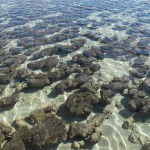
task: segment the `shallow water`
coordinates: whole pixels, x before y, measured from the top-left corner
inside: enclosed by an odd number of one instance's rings
[[[86,43],[80,48],[72,52],[72,51],[64,55],[63,54],[55,55],[55,57],[59,58],[59,62],[70,63],[74,55],[82,53],[84,50],[88,50],[93,46],[101,47],[105,54],[104,59],[93,62],[101,65],[101,69],[94,73],[93,77],[96,82],[107,83],[115,77],[121,77],[124,75],[130,76],[132,80],[136,83],[143,81],[146,77],[146,74],[140,79],[133,76],[128,71],[134,69],[133,65],[140,54],[145,56],[144,65],[149,65],[150,59],[149,55],[150,51],[150,0],[93,0],[78,0],[74,1],[70,0],[33,0],[0,0],[0,51],[8,52],[12,48],[22,48],[20,53],[25,55],[27,59],[24,63],[20,64],[16,69],[23,68],[27,68],[27,63],[34,61],[32,59],[34,54],[41,51],[46,48],[61,44],[62,45],[71,44],[71,40],[79,37],[85,39]],[[106,106],[112,111],[112,115],[107,119],[106,119],[100,127],[103,133],[101,140],[90,149],[97,150],[139,150],[145,142],[150,141],[150,130],[149,117],[139,117],[139,121],[135,121],[135,125],[137,126],[137,132],[125,129],[122,128],[123,122],[133,114],[124,106],[126,106],[123,95],[117,93],[113,98],[112,103]],[[54,104],[58,107],[65,102],[67,98],[73,91],[62,94],[54,98],[49,94],[60,80],[37,91],[19,92],[20,96],[19,100],[11,110],[5,110],[1,109],[0,117],[0,121],[3,121],[10,125],[14,120],[26,117],[34,110],[48,104]],[[11,95],[15,90],[14,86],[17,81],[13,79],[6,87],[0,96],[2,98]],[[131,143],[128,138],[132,131],[141,137],[141,142]],[[60,150],[65,149],[69,150],[72,149],[70,140],[69,142],[60,143],[56,148]],[[0,70],[5,66],[5,62],[0,57]],[[42,56],[37,60],[41,60],[48,57],[46,56]],[[34,52],[30,51],[30,49],[35,47],[37,48]],[[21,40],[25,40],[25,44],[19,43]],[[43,70],[36,70],[35,73],[39,73]],[[120,103],[120,107],[116,107],[116,103]],[[89,33],[95,36],[89,36],[85,33]],[[96,112],[92,112],[90,116],[94,115]],[[73,78],[74,74],[73,74],[68,77]],[[139,59],[136,64],[140,63]],[[98,89],[97,94],[100,93]]]

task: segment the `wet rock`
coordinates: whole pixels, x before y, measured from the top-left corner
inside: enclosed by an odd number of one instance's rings
[[[83,35],[90,39],[96,41],[100,39],[101,38],[100,35],[91,31],[88,31]]]
[[[148,97],[144,97],[134,96],[129,103],[129,108],[131,111],[143,114],[149,114],[150,112],[150,98]]]
[[[27,59],[25,55],[18,55],[13,57],[9,59],[8,59],[5,61],[4,62],[5,66],[8,67],[12,68],[13,71],[14,68],[12,67],[16,67],[15,68],[19,66],[20,64],[24,63]]]
[[[50,82],[47,75],[42,73],[38,73],[40,74],[33,74],[27,79],[27,83],[28,87],[39,88],[44,87],[44,86],[49,84]]]
[[[12,74],[1,74],[0,77],[0,84],[8,84],[12,79]]]
[[[53,56],[53,55],[58,53],[58,48],[54,47],[50,47],[52,48],[48,48],[41,50],[41,51],[36,53],[36,54],[33,55],[33,59],[37,59],[41,58],[45,56]]]
[[[138,143],[138,136],[134,133],[133,132],[129,135],[128,140],[132,143],[134,143],[132,144]]]
[[[9,51],[10,51],[12,55],[16,55],[21,54],[22,50],[21,48],[10,48]]]
[[[84,68],[83,71],[84,74],[93,75],[94,73],[95,72],[101,69],[101,66],[98,64],[93,64],[89,65],[89,66]]]
[[[71,39],[71,44],[74,50],[78,50],[82,47],[83,47],[86,42],[86,39],[78,37],[76,38],[72,40]]]
[[[129,70],[129,73],[133,76],[137,78],[144,78],[142,77],[146,76],[147,73],[149,69],[149,67],[145,65],[141,65],[143,66],[140,66],[140,68],[133,70]]]
[[[15,73],[14,77],[15,79],[24,80],[28,78],[30,74],[29,70],[24,68],[22,69],[16,70]]]
[[[82,139],[91,143],[97,143],[100,139],[102,135],[102,132],[96,127],[99,127],[105,119],[109,117],[110,113],[109,111],[104,111],[104,112],[96,114],[96,115],[92,117],[85,123],[71,123],[69,131],[69,136],[70,138],[74,138],[77,137]]]
[[[83,147],[84,147],[85,143],[84,140],[80,140],[82,141],[74,141],[73,146],[75,147],[73,148],[79,149]]]
[[[9,150],[7,149],[12,150],[26,150],[25,146],[22,140],[19,140],[21,139],[15,136],[13,136],[11,140],[5,144],[4,145],[1,149],[2,150]]]
[[[96,131],[92,133],[89,139],[90,142],[93,143],[98,143],[100,140],[102,135],[103,135],[102,131],[97,128],[96,130],[95,128]]]
[[[27,138],[23,138],[24,142],[30,145],[34,148],[39,149],[47,145],[56,144],[62,140],[66,140],[67,136],[66,125],[65,121],[59,119],[53,115],[46,119],[41,123],[34,127],[30,130],[30,135],[27,136]]]
[[[38,46],[34,47],[32,47],[28,49],[24,52],[24,55],[29,56],[33,55],[34,57],[33,53],[34,53],[40,49],[40,47]]]
[[[22,140],[23,137],[28,137],[29,135],[29,128],[27,127],[22,127],[16,131],[11,137],[10,140],[7,141],[2,148],[2,150],[9,150],[7,149],[14,150],[25,150],[26,149],[25,146],[24,142]]]
[[[147,59],[147,57],[143,55],[140,55],[139,57],[134,60],[134,66],[139,66],[144,65],[144,64]]]
[[[82,75],[74,79],[67,79],[61,82],[55,86],[55,90],[59,93],[63,93],[64,91],[70,89],[68,90],[80,87],[81,85],[85,83],[90,81],[92,79],[91,76],[89,76],[85,74]]]
[[[0,74],[5,74],[10,73],[10,71],[8,67],[3,67],[5,68],[0,68]]]
[[[140,55],[149,56],[149,55],[148,51],[139,49],[135,49],[137,50],[134,50],[134,52],[138,57]]]
[[[0,96],[4,90],[6,86],[4,85],[0,85]]]
[[[80,72],[79,66],[76,64],[70,65],[72,66],[67,66],[66,64],[62,63],[63,64],[59,64],[59,67],[58,65],[57,70],[53,72],[51,71],[48,72],[48,77],[52,82],[56,81],[60,78],[68,77],[71,73],[78,72]]]
[[[144,144],[142,148],[142,150],[150,150],[150,142],[148,142]]]
[[[36,124],[42,122],[47,118],[55,113],[56,113],[56,107],[51,105],[52,106],[49,105],[47,106],[46,107],[34,110],[27,118],[32,124]]]
[[[2,122],[0,122],[0,138],[1,136],[0,140],[0,144],[5,140],[11,138],[12,134],[14,133],[14,129],[8,125]]]
[[[71,52],[73,52],[77,49],[71,45],[56,45],[57,50],[58,48],[58,52],[61,56],[62,53],[66,53],[67,54]]]
[[[57,59],[53,57],[50,57],[42,60],[29,63],[28,63],[27,67],[30,69],[35,69],[33,70],[40,69],[51,69],[55,67],[56,67],[56,66],[58,63],[58,59]]]
[[[21,91],[26,88],[27,88],[27,83],[21,82],[22,83],[18,82],[15,84],[16,93],[17,92]]]
[[[150,78],[147,78],[141,83],[140,88],[144,90],[149,94],[150,88]]]
[[[89,58],[91,57],[95,57],[97,59],[103,59],[104,57],[104,56],[103,52],[101,48],[92,46],[89,50],[87,50],[83,51],[82,55]]]
[[[100,103],[104,105],[107,105],[111,103],[111,99],[114,95],[113,91],[109,89],[107,90],[103,90],[103,89],[100,91],[101,99]]]
[[[128,94],[130,98],[131,96],[131,98],[135,95],[139,93],[137,92],[139,92],[137,88],[131,88],[129,89],[128,90]]]
[[[96,93],[99,88],[99,85],[97,83],[93,83],[93,84],[89,82],[88,82],[84,83],[84,84],[80,86],[80,90],[84,92],[87,91],[87,92]]]
[[[108,110],[104,110],[103,112],[99,113],[98,113],[94,116],[92,117],[88,120],[87,120],[86,124],[95,128],[95,127],[99,127],[103,122],[106,118],[107,120],[111,114],[112,113]]]
[[[73,145],[75,147],[73,148],[80,149],[80,145],[76,140]]]
[[[7,108],[12,107],[18,102],[19,98],[19,94],[17,93],[16,93],[12,94],[12,95],[7,97],[3,97],[0,101],[0,106],[4,108]]]
[[[82,66],[86,66],[91,64],[92,62],[98,60],[96,58],[92,57],[86,58],[88,57],[86,57],[81,54],[76,54],[78,55],[74,55],[72,58],[72,61],[81,65]]]
[[[127,76],[123,76],[122,78],[116,78],[118,77],[114,78],[111,82],[108,83],[110,84],[103,84],[101,88],[104,90],[108,90],[109,89],[113,91],[114,93],[119,92],[123,93],[124,90],[128,87],[127,82],[128,84],[129,80]]]
[[[64,105],[64,106],[68,113],[68,115],[74,116],[76,117],[85,116],[89,115],[89,112],[90,114],[95,104],[97,104],[99,102],[99,98],[95,95],[89,92],[84,92],[82,93],[78,92],[80,93],[75,93],[70,95],[66,101]]]
[[[55,86],[55,90],[59,93],[62,93],[69,88],[73,87],[72,86],[72,80],[70,79],[66,80],[65,80]]]

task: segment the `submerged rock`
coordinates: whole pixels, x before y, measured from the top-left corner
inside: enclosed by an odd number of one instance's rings
[[[94,57],[89,57],[89,58],[82,55],[83,54],[78,54],[76,55],[75,55],[72,57],[72,61],[81,65],[82,66],[86,66],[92,64],[92,62],[98,60]]]
[[[40,109],[34,110],[27,118],[32,124],[36,124],[42,122],[48,117],[52,115],[56,112],[56,108],[53,106],[48,105],[48,106],[45,107]]]
[[[82,92],[84,93],[78,92],[80,93],[75,93],[69,96],[64,105],[64,106],[68,113],[68,115],[77,116],[75,117],[85,116],[89,115],[89,114],[92,110],[95,104],[97,104],[99,102],[99,98],[95,95],[89,92]]]
[[[121,92],[122,94],[124,90],[128,87],[127,82],[128,84],[129,80],[127,76],[123,76],[122,78],[115,77],[111,82],[108,83],[110,84],[103,84],[101,88],[104,90],[108,90],[109,89],[113,91],[115,93],[119,92],[120,93]]]
[[[12,79],[12,74],[4,74],[0,75],[0,84],[8,84]]]
[[[6,139],[7,140],[11,138],[13,133],[14,133],[14,129],[13,128],[9,126],[4,123],[0,122],[0,146],[1,148],[3,143]]]
[[[101,69],[101,66],[98,64],[93,64],[89,65],[89,66],[84,68],[83,71],[84,74],[93,75],[94,73],[95,72]]]
[[[23,139],[25,143],[31,145],[33,148],[38,149],[39,149],[46,146],[47,145],[56,144],[62,140],[66,140],[67,136],[66,124],[65,121],[59,119],[53,115],[52,115],[36,126],[31,129],[30,131],[30,135],[29,135]]]
[[[99,127],[105,119],[109,117],[110,113],[109,111],[104,111],[104,112],[96,114],[96,115],[92,117],[85,123],[71,123],[69,131],[69,136],[70,138],[74,138],[76,137],[81,138],[81,139],[91,143],[97,143],[100,139],[102,135],[102,133],[100,129],[96,127]]]
[[[76,79],[67,79],[61,82],[55,86],[55,90],[59,93],[63,93],[64,91],[69,89],[70,90],[71,89],[78,88],[83,84],[90,81],[92,78],[91,76],[84,74],[80,76],[75,78]]]
[[[134,133],[133,132],[129,135],[128,140],[132,143],[134,143],[132,144],[138,143],[138,136]]]
[[[23,68],[23,69],[16,70],[15,73],[14,77],[15,79],[24,80],[28,78],[31,73],[30,73],[28,69]]]
[[[144,144],[142,148],[142,150],[150,150],[150,142],[148,142]]]
[[[50,57],[42,60],[29,63],[28,63],[27,67],[30,69],[35,69],[33,70],[40,69],[51,69],[55,67],[56,67],[56,66],[58,63],[58,59],[57,59],[53,57]]]
[[[2,148],[2,150],[9,150],[7,149],[14,150],[25,150],[27,146],[29,150],[30,149],[41,149],[44,147],[59,143],[62,140],[66,140],[67,136],[66,124],[65,121],[62,120],[53,115],[51,115],[43,121],[37,125],[32,127],[31,129],[25,125],[21,124],[16,131],[12,136],[10,140],[6,143],[4,145]]]
[[[1,95],[3,91],[4,91],[6,86],[4,85],[0,85],[0,95]]]
[[[111,103],[111,99],[114,95],[113,91],[109,89],[107,90],[103,90],[103,89],[100,91],[101,99],[100,103],[104,105],[107,105]]]
[[[87,92],[96,93],[99,88],[99,85],[97,83],[93,83],[87,82],[85,83],[80,86],[80,90],[84,92]]]
[[[150,93],[150,78],[147,78],[141,83],[140,88],[144,90],[149,94],[150,94],[149,91]]]
[[[142,77],[146,76],[147,73],[149,69],[149,66],[147,65],[141,65],[137,66],[140,67],[134,70],[131,70],[129,71],[132,76],[138,78],[144,78]]]
[[[38,73],[40,74],[33,74],[27,79],[27,83],[28,87],[39,88],[44,87],[44,86],[49,84],[50,82],[47,75],[42,73]]]
[[[150,98],[148,97],[142,97],[134,96],[129,103],[129,108],[131,111],[136,112],[143,114],[150,114]]]
[[[73,146],[75,147],[73,148],[79,149],[85,145],[85,144],[84,140],[80,140],[82,141],[74,141]]]
[[[48,48],[44,49],[39,52],[38,52],[33,55],[33,59],[37,59],[41,58],[45,56],[53,56],[53,55],[58,53],[58,48],[54,47],[50,47],[52,48]]]
[[[7,108],[12,107],[18,102],[19,98],[19,94],[17,93],[16,93],[12,94],[12,95],[7,97],[3,97],[0,101],[0,106],[4,108]]]

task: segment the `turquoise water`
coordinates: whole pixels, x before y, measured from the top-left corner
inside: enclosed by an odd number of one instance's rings
[[[69,79],[73,80],[78,75],[83,74],[84,68],[92,64],[98,64],[102,67],[91,75],[94,83],[98,84],[99,87],[95,93],[100,99],[100,93],[103,84],[108,84],[115,76],[120,78],[126,75],[129,79],[128,87],[124,89],[123,93],[117,92],[111,99],[111,103],[105,107],[111,111],[110,117],[103,122],[99,127],[102,131],[103,135],[97,144],[87,144],[84,149],[111,150],[136,150],[141,149],[144,144],[150,141],[150,126],[149,122],[150,116],[150,73],[149,69],[150,59],[149,55],[150,51],[150,0],[92,0],[78,0],[74,1],[68,0],[34,0],[0,0],[0,95],[0,99],[10,96],[16,92],[17,87],[25,87],[17,93],[20,95],[18,101],[9,108],[4,109],[2,105],[0,108],[0,121],[10,126],[14,127],[13,125],[15,120],[22,120],[35,110],[39,109],[48,105],[56,105],[57,109],[67,101],[69,95],[81,89],[80,85],[74,89],[65,90],[62,94],[57,95],[57,91],[54,90],[56,85],[65,79]],[[54,72],[58,70],[60,64],[64,63],[69,67],[73,64],[77,63],[80,71],[74,72],[62,78],[46,83],[41,82],[45,76],[37,82],[34,86],[29,85],[28,81],[32,74],[38,74],[42,73],[46,75],[49,72]],[[140,101],[137,102],[137,109],[133,112],[128,108],[128,104],[131,99],[128,96],[127,89],[134,88],[145,93],[148,100],[143,106],[147,113],[142,114],[141,105]],[[86,118],[82,119],[71,117],[63,120],[67,121],[68,125],[72,122],[84,122],[101,111],[101,104],[97,104]],[[27,64],[34,62],[44,60],[50,57],[54,57],[58,61],[51,69],[49,65],[41,66],[34,69]],[[88,62],[77,61],[73,61],[73,56],[78,54],[89,55],[87,51],[92,50],[96,48],[99,52],[98,56],[94,56],[94,60],[90,60],[86,56],[84,61],[88,60]],[[70,139],[56,144],[56,146],[47,149],[76,149],[72,146],[74,141],[81,140],[79,139]],[[14,75],[17,71],[24,68],[28,70],[30,77],[18,78]],[[124,130],[123,125],[125,121],[129,121],[133,126],[137,126],[135,130],[130,128]],[[45,49],[52,49],[58,47],[58,52],[54,52],[45,51]],[[146,89],[141,88],[143,80],[147,80]],[[62,115],[57,114],[57,118],[63,118]],[[131,133],[135,135],[131,139]],[[8,78],[6,83],[4,77]],[[38,87],[38,82],[40,87]]]

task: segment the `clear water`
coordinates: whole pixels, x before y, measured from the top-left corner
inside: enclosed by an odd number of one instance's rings
[[[69,62],[76,53],[81,53],[85,50],[87,50],[92,46],[103,46],[106,54],[104,59],[95,63],[101,64],[102,69],[93,75],[93,78],[98,81],[100,80],[105,83],[109,82],[115,76],[121,77],[124,75],[130,76],[129,70],[133,69],[132,66],[134,59],[138,57],[132,53],[139,51],[143,54],[150,52],[150,0],[91,0],[75,0],[77,1],[68,0],[0,0],[0,51],[9,51],[10,48],[15,48],[17,47],[22,49],[22,54],[26,55],[27,60],[17,68],[26,68],[28,63],[31,61],[33,54],[45,48],[54,46],[58,44],[69,44],[71,40],[78,37],[82,37],[86,39],[85,45],[81,48],[74,52],[68,53],[67,56],[57,56],[60,62]],[[112,103],[107,107],[112,110],[112,114],[110,118],[104,122],[101,126],[103,132],[103,136],[100,142],[94,145],[92,149],[100,150],[104,150],[108,149],[113,150],[139,150],[145,142],[150,141],[150,129],[150,125],[148,121],[144,122],[140,121],[135,123],[138,129],[138,136],[140,136],[143,141],[134,144],[129,141],[128,138],[132,131],[126,130],[122,128],[122,124],[128,117],[130,113],[122,106],[121,110],[115,107],[115,103],[119,102],[123,99],[123,95],[116,95]],[[0,116],[0,120],[10,124],[17,118],[23,118],[29,115],[34,110],[45,104],[54,103],[58,106],[64,103],[70,93],[67,92],[55,98],[48,97],[48,94],[59,81],[50,86],[46,86],[42,89],[35,92],[27,93],[21,92],[19,101],[11,110],[1,111]],[[14,81],[11,81],[6,87],[6,88],[0,96],[1,98],[10,95],[14,92]],[[64,143],[60,143],[56,149],[72,149],[69,141]],[[85,36],[85,33],[90,32],[100,37],[99,40],[92,39]],[[27,39],[28,48],[18,44],[21,39]],[[29,53],[29,48],[38,46],[38,50],[32,53]],[[147,55],[145,63],[149,65],[150,59]],[[0,67],[3,68],[3,62],[0,58]],[[139,79],[133,78],[137,82],[141,81],[145,78]],[[49,39],[52,41],[44,42],[44,39]],[[34,42],[37,40],[41,40],[43,42]],[[123,57],[125,60],[121,61]],[[42,71],[38,70],[37,73]]]

